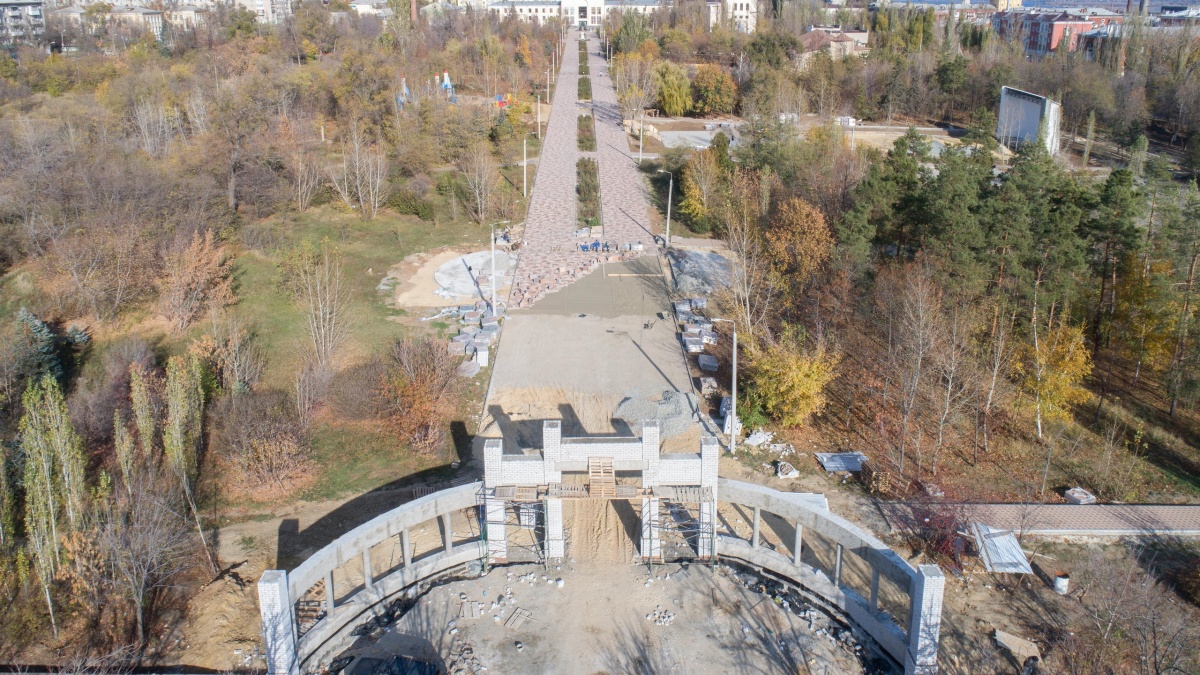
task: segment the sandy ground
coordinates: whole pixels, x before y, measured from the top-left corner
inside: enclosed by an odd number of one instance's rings
[[[375,639],[362,638],[346,655],[381,658],[399,652],[443,664],[452,672],[477,672],[480,665],[495,673],[821,673],[859,673],[865,671],[852,643],[843,644],[828,635],[844,633],[814,610],[811,619],[782,607],[769,596],[750,589],[727,569],[691,565],[683,575],[679,565],[657,566],[651,574],[644,566],[600,564],[577,558],[566,565],[548,569],[534,565],[494,568],[484,577],[435,587],[396,625]],[[458,618],[463,601],[484,602],[484,613],[477,619]],[[505,627],[507,620],[519,608],[533,613],[519,628]]]
[[[472,303],[480,298],[477,293],[469,293],[453,298],[437,293],[442,286],[435,277],[441,271],[443,276],[463,255],[482,253],[470,248],[452,248],[418,253],[410,256],[388,270],[388,275],[398,281],[393,292],[393,301],[396,307],[446,307]],[[481,258],[484,273],[490,266],[490,252]],[[508,288],[506,284],[498,289],[498,298],[507,296]],[[503,271],[506,267],[501,259],[497,264]],[[497,250],[497,257],[502,258],[502,252]]]

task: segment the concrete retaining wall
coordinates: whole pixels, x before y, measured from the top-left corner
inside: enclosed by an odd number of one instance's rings
[[[407,545],[407,531],[415,526],[479,504],[482,482],[447,489],[410,502],[356,527],[307,559],[291,573],[275,570],[266,572],[258,585],[270,674],[292,675],[309,666],[312,657],[349,647],[352,627],[368,617],[372,607],[423,580],[435,577],[488,555],[484,540],[455,545],[447,542],[441,550],[413,562],[406,547],[404,565],[377,579],[370,575],[369,549],[398,534]],[[826,600],[872,637],[912,675],[935,674],[943,579],[936,566],[922,566],[918,571],[864,530],[800,497],[748,483],[720,478],[717,482],[720,500],[754,508],[756,525],[761,511],[766,511],[817,534],[839,546],[837,571],[821,571],[769,549],[735,537],[718,537],[718,554],[765,570],[789,580]],[[333,570],[356,557],[362,557],[366,574],[364,586],[328,611],[328,615],[296,640],[292,610],[297,600],[321,580],[331,583]],[[875,576],[870,600],[840,583],[841,559],[846,552],[868,562]],[[879,576],[889,578],[910,594],[910,617],[893,617],[878,608],[877,588]],[[691,472],[702,462],[695,456],[684,455],[677,460],[663,460],[669,473],[675,461]]]
[[[937,671],[937,647],[940,635],[941,602],[944,580],[936,566],[923,566],[916,571],[901,557],[866,531],[827,510],[818,509],[801,498],[762,486],[728,479],[718,479],[720,501],[748,506],[754,509],[755,533],[751,542],[728,536],[717,537],[719,554],[769,571],[776,576],[788,579],[816,594],[845,613],[851,621],[867,633],[911,675],[934,675]],[[798,554],[791,559],[775,551],[758,546],[758,520],[762,511],[771,513],[797,526],[798,533],[806,530],[819,535],[837,546],[835,570],[822,571],[800,562]],[[840,582],[842,561],[846,554],[858,556],[871,567],[873,575],[872,596],[869,600]],[[878,607],[878,577],[886,577],[908,592],[910,597],[909,616],[893,617]]]

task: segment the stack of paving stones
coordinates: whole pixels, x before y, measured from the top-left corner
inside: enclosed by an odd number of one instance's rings
[[[612,84],[605,63],[596,55],[597,43],[589,40],[589,57],[596,115],[604,242],[609,244],[609,252],[580,249],[582,244],[592,244],[591,240],[577,238],[576,163],[580,156],[577,144],[576,82],[578,75],[578,49],[566,48],[543,147],[523,234],[521,252],[510,295],[510,305],[515,308],[528,307],[545,296],[588,274],[603,263],[628,260],[653,250],[653,237],[645,225],[648,221],[648,202],[633,158],[624,150],[627,146]]]
[[[456,308],[455,314],[460,320],[459,334],[450,339],[448,349],[452,355],[466,357],[459,371],[462,375],[470,377],[478,373],[481,367],[485,365],[491,348],[495,346],[500,334],[500,320],[504,313],[504,306],[499,303],[497,313],[493,314],[486,302],[481,300],[472,305],[463,305]]]

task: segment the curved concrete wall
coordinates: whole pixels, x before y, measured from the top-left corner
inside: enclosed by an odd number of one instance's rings
[[[915,599],[914,589],[920,573],[887,546],[861,528],[828,511],[815,508],[796,496],[754,484],[720,478],[718,482],[719,501],[743,505],[768,512],[820,535],[842,547],[843,552],[858,555],[873,571],[894,581]],[[770,571],[776,576],[791,580],[839,609],[880,644],[881,648],[901,664],[906,660],[910,617],[894,617],[879,609],[877,605],[824,572],[774,551],[736,537],[722,536],[718,538],[718,554]]]
[[[935,674],[943,579],[936,566],[923,566],[916,571],[878,539],[842,518],[790,494],[748,483],[721,478],[718,483],[719,501],[752,507],[756,514],[763,510],[820,535],[838,545],[838,561],[847,552],[858,556],[870,566],[874,575],[887,577],[909,593],[911,604],[909,617],[894,617],[878,609],[876,594],[878,579],[874,579],[870,600],[840,583],[840,566],[831,575],[769,549],[736,537],[722,536],[718,539],[719,554],[771,572],[812,592],[839,609],[876,640],[887,653],[904,665],[906,673]],[[370,570],[370,548],[397,534],[407,540],[407,530],[427,521],[480,505],[481,482],[439,491],[400,506],[353,529],[307,559],[292,572],[267,571],[258,584],[270,674],[297,673],[313,655],[334,645],[374,605],[418,582],[487,556],[485,540],[454,546],[448,539],[441,551],[413,562],[406,557],[404,565],[374,580],[368,572],[363,589],[329,609],[326,616],[296,640],[295,602],[321,580],[332,583],[332,571],[356,557],[362,557],[365,570]]]

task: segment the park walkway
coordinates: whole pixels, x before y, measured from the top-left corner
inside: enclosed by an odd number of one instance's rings
[[[967,516],[971,519],[995,527],[1033,535],[1052,536],[1200,536],[1200,505],[1087,505],[1053,504],[979,504],[965,506]]]
[[[586,275],[603,263],[627,260],[654,249],[653,237],[643,226],[647,204],[635,166],[627,151],[619,158],[611,149],[624,143],[623,134],[615,121],[604,131],[598,116],[597,121],[604,240],[610,244],[610,253],[581,251],[580,246],[593,240],[574,236],[577,229],[576,161],[581,157],[577,144],[577,104],[578,48],[572,39],[564,50],[558,81],[553,93],[552,105],[522,237],[522,246],[508,305],[514,308],[528,307],[545,296]],[[602,60],[595,56],[596,40],[590,40],[589,47],[593,91],[602,109],[617,117],[615,93]],[[642,251],[617,250],[634,243],[642,243]]]
[[[962,523],[977,522],[1023,535],[1115,537],[1132,536],[1200,536],[1200,505],[1124,504],[1102,504],[1090,505],[1023,503],[944,503],[937,506],[956,510],[956,519]],[[876,505],[892,530],[903,530],[919,526],[920,519],[927,515],[926,505],[901,501],[878,501]]]
[[[599,40],[589,39],[588,61],[593,85],[593,111],[597,142],[602,215],[605,236],[609,241],[630,242],[644,242],[648,247],[653,245],[654,236],[649,226],[649,203],[644,181],[637,166],[636,158],[631,153],[608,63],[599,54]]]

